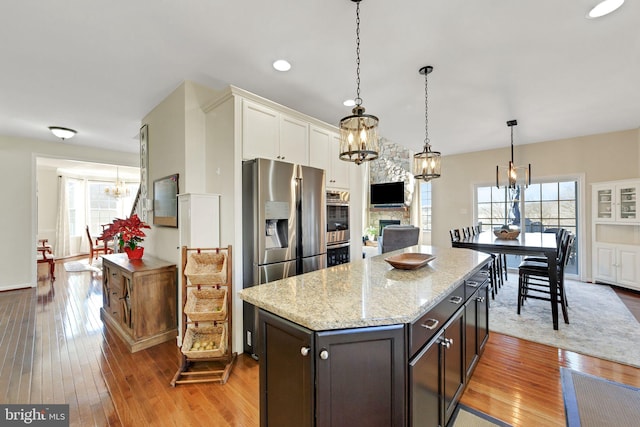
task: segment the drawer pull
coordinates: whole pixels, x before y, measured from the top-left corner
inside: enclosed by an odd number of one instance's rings
[[[428,319],[420,326],[426,329],[431,330],[435,329],[439,323],[439,320],[435,319],[431,318],[433,319]],[[432,322],[429,324],[427,324],[427,322]]]
[[[474,287],[474,288],[479,286],[479,283],[475,281],[469,281],[465,284],[467,284],[467,286]]]
[[[449,299],[449,303],[450,302],[454,304],[460,304],[462,302],[463,298],[459,296],[453,296]]]

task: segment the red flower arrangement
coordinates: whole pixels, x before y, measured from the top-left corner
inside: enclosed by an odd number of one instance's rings
[[[141,230],[144,228],[150,229],[151,227],[147,224],[139,219],[138,215],[136,213],[127,219],[122,219],[116,218],[109,227],[105,229],[100,239],[107,241],[114,238],[114,237],[118,239],[118,243],[121,249],[127,248],[133,250],[137,248],[139,243],[143,241],[143,239],[147,235]]]

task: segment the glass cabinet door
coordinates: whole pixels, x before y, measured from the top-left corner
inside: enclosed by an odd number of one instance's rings
[[[613,219],[614,212],[613,195],[613,191],[611,187],[607,189],[602,189],[597,191],[597,218],[604,220],[609,219]]]
[[[617,195],[619,212],[618,213],[618,219],[624,221],[636,222],[637,199],[638,187],[637,185],[625,185],[617,187]]]

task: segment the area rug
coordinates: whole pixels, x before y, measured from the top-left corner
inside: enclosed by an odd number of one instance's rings
[[[568,304],[569,324],[565,324],[559,313],[559,330],[553,331],[550,302],[531,299],[527,300],[521,311],[521,315],[517,315],[517,274],[510,273],[508,282],[499,290],[495,300],[491,300],[490,313],[490,330],[496,332],[576,352],[633,366],[640,368],[640,324],[609,286],[566,280],[565,285]]]
[[[64,267],[66,272],[83,272],[87,271],[100,272],[101,270],[101,265],[100,260],[95,260],[92,265],[88,265],[88,261],[84,260],[82,261],[72,261],[64,263]]]
[[[627,385],[615,382],[591,375],[579,372],[566,368],[561,368],[561,378],[567,425],[571,427],[600,427],[613,426],[620,427],[640,425],[640,389]]]
[[[469,407],[459,404],[456,409],[449,423],[449,427],[489,427],[493,426],[510,427],[510,425],[502,421]]]

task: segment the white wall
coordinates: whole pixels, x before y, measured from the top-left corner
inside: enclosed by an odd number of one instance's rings
[[[48,140],[37,140],[4,136],[0,136],[0,178],[4,184],[0,189],[0,197],[2,204],[0,210],[0,230],[5,243],[0,246],[0,290],[14,289],[24,287],[35,287],[37,283],[37,271],[34,248],[37,241],[36,178],[36,157],[41,156],[55,157],[85,161],[138,166],[139,157],[137,153],[126,153],[75,145],[70,141],[66,143]]]
[[[523,145],[514,147],[514,160],[517,165],[532,163],[532,180],[548,177],[575,175],[585,176],[584,201],[583,236],[580,242],[584,261],[582,267],[583,276],[589,275],[591,270],[591,184],[596,182],[616,180],[640,177],[640,129],[631,130]],[[474,212],[474,184],[495,185],[495,171],[496,165],[506,166],[510,157],[510,148],[506,140],[505,148],[443,157],[442,162],[442,177],[433,181],[433,225],[432,240],[434,245],[443,246],[450,246],[449,229],[472,225]]]

